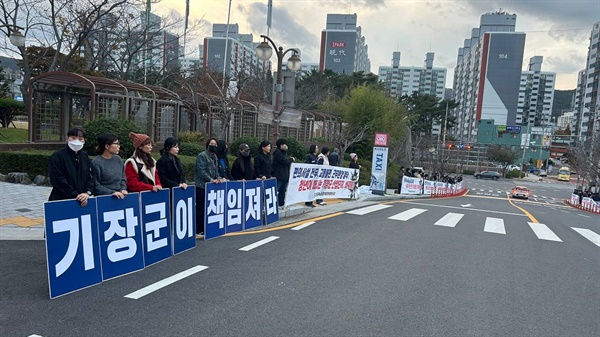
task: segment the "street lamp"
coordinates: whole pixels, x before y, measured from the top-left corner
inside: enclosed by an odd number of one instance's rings
[[[19,31],[23,29],[23,28],[16,25],[12,25],[8,24],[9,25],[0,25],[0,27],[7,27],[10,33],[9,38],[10,43],[16,47],[24,47],[26,42],[26,39],[24,35]]]
[[[279,136],[279,127],[281,122],[282,106],[282,95],[283,91],[282,78],[282,62],[284,57],[288,52],[292,52],[292,56],[287,61],[287,66],[289,70],[294,72],[301,69],[301,62],[297,49],[291,48],[284,51],[282,47],[277,47],[273,40],[264,34],[259,36],[266,39],[258,45],[256,49],[257,57],[261,60],[265,61],[270,59],[273,53],[273,49],[276,49],[277,61],[277,66],[276,89],[275,97],[274,116],[273,122],[274,126],[274,137],[276,141]]]

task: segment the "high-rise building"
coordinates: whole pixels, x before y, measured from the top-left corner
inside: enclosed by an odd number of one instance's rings
[[[556,73],[541,71],[543,56],[535,56],[530,58],[528,70],[522,72],[520,84],[516,124],[525,125],[546,126],[551,124],[552,107],[554,98],[554,92]]]
[[[321,71],[328,69],[341,74],[350,74],[361,71],[369,74],[371,66],[368,54],[368,48],[360,26],[357,26],[357,14],[328,14],[327,17],[326,29],[322,31],[319,66]]]
[[[600,84],[600,20],[593,25],[590,37],[590,43],[588,48],[586,68],[579,73],[576,93],[575,112],[572,131],[574,140],[579,140],[584,141],[589,137],[600,132],[600,96],[598,91]]]
[[[393,52],[392,61],[392,66],[379,66],[379,80],[384,83],[386,92],[390,96],[394,98],[405,95],[411,95],[416,92],[422,95],[436,95],[440,100],[444,99],[445,89],[445,84],[447,69],[439,67],[433,67],[434,56],[434,52],[428,52],[423,66],[404,66],[400,65],[401,52]]]
[[[237,77],[242,73],[248,76],[258,73],[262,73],[266,69],[270,69],[271,65],[269,61],[263,61],[258,58],[256,52],[256,47],[259,43],[253,42],[253,34],[240,34],[238,24],[229,24],[229,32],[227,32],[227,24],[213,24],[213,30],[212,37],[206,37],[204,40],[203,49],[201,56],[203,67],[212,69],[213,71],[220,72],[224,70],[226,75],[232,77]]]
[[[515,125],[517,120],[518,99],[525,40],[525,33],[515,31],[516,15],[503,12],[495,12],[482,15],[479,28],[472,28],[471,37],[464,40],[464,45],[458,51],[457,64],[454,75],[453,98],[459,105],[452,113],[457,117],[458,125],[452,130],[452,134],[460,140],[471,142],[476,139],[478,122],[482,119],[493,119],[496,125]]]

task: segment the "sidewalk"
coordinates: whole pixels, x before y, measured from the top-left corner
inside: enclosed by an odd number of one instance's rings
[[[43,240],[44,230],[44,222],[43,205],[48,199],[51,189],[50,187],[18,184],[0,182],[0,240]],[[306,219],[325,215],[365,206],[386,200],[390,200],[410,198],[421,198],[429,196],[412,196],[393,194],[393,190],[388,190],[386,196],[370,195],[359,195],[358,200],[325,199],[328,205],[313,208],[307,207],[302,203],[289,206],[280,211],[280,220],[268,227],[275,227]],[[266,228],[263,226],[256,229]]]

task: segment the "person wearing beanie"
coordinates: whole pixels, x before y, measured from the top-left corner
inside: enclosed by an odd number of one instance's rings
[[[238,155],[232,166],[231,175],[234,180],[240,180],[245,181],[254,179],[254,171],[252,166],[250,153],[251,151],[249,145],[242,143],[244,144],[240,144],[239,149]]]
[[[127,182],[125,174],[123,161],[119,155],[120,147],[119,139],[115,135],[106,133],[99,136],[97,140],[98,146],[97,155],[92,161],[92,166],[95,179],[95,195],[111,195],[119,199],[123,199],[127,194]]]
[[[277,183],[278,203],[280,207],[283,207],[285,203],[285,195],[287,188],[289,180],[289,175],[291,163],[295,161],[295,157],[287,157],[287,149],[288,151],[287,141],[284,139],[278,139],[276,142],[277,149],[275,151],[273,155],[273,159],[272,176],[277,179]]]
[[[349,168],[359,169],[361,168],[361,164],[360,166],[357,161],[358,161],[358,157],[356,153],[351,153],[350,156],[350,161]]]
[[[179,144],[178,140],[172,137],[170,137],[165,140],[163,149],[160,150],[161,156],[157,162],[157,171],[163,188],[168,188],[179,187],[186,189],[187,187],[183,166],[180,159],[178,158],[179,148]]]
[[[151,156],[152,148],[152,141],[146,134],[138,134],[131,132],[129,136],[135,148],[133,156],[125,161],[125,172],[127,180],[127,187],[130,192],[154,191],[155,192],[162,189],[162,187],[156,167],[156,160]]]

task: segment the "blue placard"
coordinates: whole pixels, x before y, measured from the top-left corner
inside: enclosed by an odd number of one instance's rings
[[[204,238],[205,240],[224,235],[226,231],[225,226],[225,206],[226,202],[225,198],[226,192],[226,184],[224,183],[217,184],[211,183],[207,183],[205,186],[205,215],[204,219],[205,223]]]
[[[279,220],[278,204],[277,191],[277,183],[275,178],[264,180],[263,185],[264,194],[265,198],[265,202],[266,223],[267,225],[275,222]]]
[[[86,206],[82,208],[77,200],[71,200],[48,202],[44,204],[45,231],[46,237],[46,251],[50,298],[54,298],[102,282],[102,274],[97,217],[96,198],[89,198]]]
[[[238,232],[244,230],[244,182],[240,181],[232,181],[226,183],[226,213],[225,224],[226,233]]]
[[[144,264],[147,266],[159,262],[172,256],[171,237],[171,221],[170,198],[170,189],[164,189],[156,192],[146,191],[141,193],[141,205],[144,251]]]
[[[173,254],[177,254],[196,247],[195,230],[196,213],[195,204],[195,190],[194,186],[190,186],[186,189],[178,187],[172,189],[173,197],[173,223]]]
[[[263,197],[262,180],[254,180],[252,181],[247,181],[245,184],[244,198],[245,214],[245,229],[255,228],[262,225],[263,219]]]
[[[118,199],[112,196],[106,196],[98,197],[98,222],[101,254],[102,256],[102,271],[103,279],[105,280],[136,271],[144,268],[144,251],[142,241],[142,230],[141,225],[139,193],[130,193],[123,199]]]

